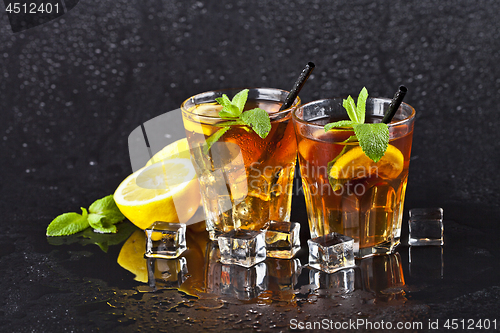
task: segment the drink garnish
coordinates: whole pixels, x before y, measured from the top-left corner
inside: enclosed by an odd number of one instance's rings
[[[358,97],[357,103],[356,104],[351,96],[343,100],[343,106],[346,110],[350,120],[343,120],[331,123],[324,126],[325,132],[326,132],[335,128],[351,129],[351,127],[355,134],[345,141],[347,142],[352,142],[356,138],[363,151],[372,161],[377,162],[383,157],[387,149],[389,142],[389,131],[387,123],[365,123],[365,114],[366,102],[368,95],[367,89],[364,87],[361,91]]]
[[[217,103],[222,104],[222,110],[218,112],[219,117],[229,120],[216,125],[218,126],[222,126],[218,131],[213,134],[206,140],[206,144],[204,148],[204,152],[207,153],[213,143],[219,140],[230,127],[236,125],[245,126],[253,131],[263,139],[265,139],[271,130],[271,125],[269,115],[264,109],[256,108],[243,112],[248,96],[249,89],[244,89],[235,95],[231,101],[226,94],[216,99]]]
[[[82,214],[75,213],[73,212],[60,215],[51,222],[47,228],[46,235],[49,236],[65,236],[77,233],[84,230],[90,226],[94,229],[94,232],[103,233],[116,233],[117,231],[115,224],[124,220],[125,216],[120,211],[116,205],[112,194],[96,201],[90,206],[88,210],[82,207]]]

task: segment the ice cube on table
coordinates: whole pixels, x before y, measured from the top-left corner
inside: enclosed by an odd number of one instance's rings
[[[409,211],[409,246],[440,245],[444,244],[443,234],[444,230],[443,219],[443,212],[442,208],[416,208]]]
[[[156,221],[148,228],[144,230],[147,238],[145,256],[149,258],[154,258],[171,259],[176,258],[187,249],[185,236],[186,228],[186,224],[161,222],[162,221]]]
[[[283,222],[271,221],[266,233],[266,244],[267,256],[273,258],[289,259],[295,256],[295,255],[300,249],[300,224],[293,222]]]
[[[353,238],[337,233],[333,232],[324,236],[321,236],[308,240],[309,254],[309,266],[327,273],[331,273],[344,268],[352,267],[355,265],[353,248],[354,244]]]
[[[218,241],[220,251],[221,261],[222,264],[234,264],[246,267],[250,267],[265,260],[266,256],[265,230],[257,231],[244,230],[240,229],[236,229],[226,233],[224,233],[219,236]]]

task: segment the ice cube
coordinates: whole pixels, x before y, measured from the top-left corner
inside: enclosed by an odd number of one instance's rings
[[[246,267],[250,267],[265,260],[266,256],[265,230],[259,231],[255,231],[236,229],[226,233],[224,233],[219,236],[218,241],[221,259],[221,263],[226,264],[234,264]]]
[[[268,257],[288,259],[294,256],[300,248],[300,224],[293,222],[283,222],[271,221],[269,227],[266,232],[266,248]]]
[[[186,228],[186,224],[170,223],[157,221],[148,228],[144,230],[147,238],[145,256],[149,258],[157,258],[170,259],[179,257],[181,253],[187,249],[185,236]]]
[[[353,238],[333,232],[329,234],[308,240],[309,254],[309,266],[327,273],[332,273],[338,270],[354,266],[354,257],[353,248],[354,242]]]
[[[444,245],[443,233],[444,231],[443,220],[443,212],[442,208],[418,208],[416,209],[411,209],[409,213],[409,245],[412,246],[437,245]]]

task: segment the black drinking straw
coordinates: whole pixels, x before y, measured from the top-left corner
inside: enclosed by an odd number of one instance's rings
[[[384,123],[389,124],[399,108],[407,92],[407,88],[405,86],[401,85],[398,91],[396,92],[382,121]]]
[[[286,98],[285,101],[279,110],[280,111],[290,108],[293,104],[303,86],[311,74],[315,66],[315,64],[311,62],[308,62],[299,76],[290,92]]]

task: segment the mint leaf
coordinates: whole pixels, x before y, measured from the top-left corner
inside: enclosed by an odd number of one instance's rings
[[[245,89],[241,91],[234,96],[232,101],[231,104],[237,107],[241,115],[241,112],[242,114],[246,102],[248,97],[248,94],[249,90],[247,89]]]
[[[269,133],[271,129],[271,125],[268,113],[264,109],[256,108],[251,110],[246,111],[241,114],[240,118],[244,123],[252,128],[262,139],[266,138]]]
[[[105,216],[98,214],[89,214],[88,217],[88,221],[90,225],[94,230],[94,232],[103,233],[116,233],[117,229],[115,225],[111,222],[112,220],[113,219],[109,219]]]
[[[352,97],[349,95],[347,99],[343,100],[343,106],[346,110],[348,115],[351,120],[352,121],[356,123],[360,123],[360,121],[358,117],[356,106]]]
[[[90,216],[95,214],[106,218],[106,223],[113,224],[123,221],[125,217],[118,208],[114,200],[113,195],[110,195],[105,197],[94,202],[89,208]]]
[[[222,97],[216,98],[215,99],[220,105],[224,107],[229,106],[231,105],[231,101],[226,94],[223,94]]]
[[[371,159],[375,162],[378,162],[384,155],[389,143],[389,130],[387,124],[383,123],[372,123],[368,124],[357,124],[353,126],[354,131],[362,149],[365,154]]]
[[[238,117],[241,113],[238,106],[233,104],[229,99],[227,95],[223,93],[223,96],[215,99],[219,104],[223,106],[222,110],[218,113],[220,117],[225,118],[229,118]]]
[[[88,228],[89,224],[87,220],[88,213],[86,209],[82,207],[82,214],[74,213],[66,213],[58,216],[51,222],[47,228],[46,233],[47,236],[64,236],[74,234]]]
[[[366,88],[367,87],[363,87],[358,96],[357,105],[357,116],[358,114],[359,123],[364,123],[365,121],[365,115],[366,101],[368,96],[368,92]]]
[[[204,154],[208,154],[208,152],[213,144],[219,140],[226,131],[230,129],[230,128],[228,125],[227,127],[223,127],[207,138],[204,146],[203,149]]]
[[[334,128],[343,127],[351,127],[355,124],[356,124],[355,122],[347,120],[342,120],[340,121],[339,121],[327,124],[324,126],[325,132],[326,132]]]
[[[101,234],[101,233],[94,232],[92,228],[88,228],[79,233],[63,237],[48,237],[47,240],[50,245],[59,246],[77,243],[83,246],[89,245],[97,245],[105,252],[109,246],[121,244],[135,231],[140,229],[130,222],[124,222],[116,233]]]
[[[215,99],[223,108],[218,114],[220,118],[233,119],[225,122],[218,123],[217,126],[224,126],[207,138],[202,151],[207,154],[213,144],[218,141],[231,126],[245,125],[241,127],[247,131],[253,130],[262,138],[266,138],[271,129],[271,125],[269,116],[265,110],[257,108],[243,112],[248,96],[249,89],[244,89],[236,94],[230,102],[229,98],[225,94],[221,97]]]

